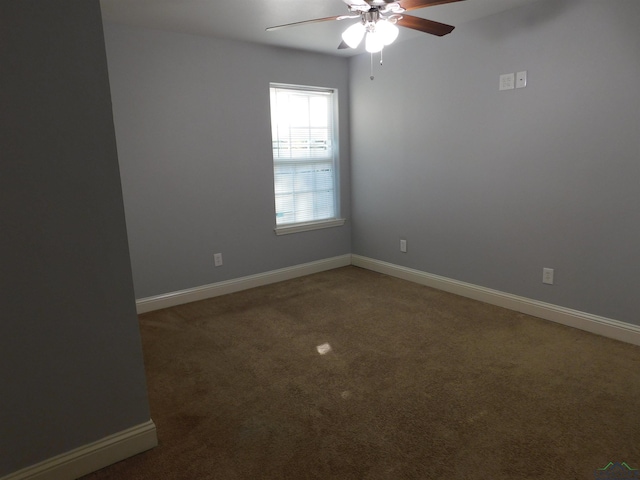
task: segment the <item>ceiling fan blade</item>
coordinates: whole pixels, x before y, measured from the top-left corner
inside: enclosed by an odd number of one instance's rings
[[[413,10],[426,7],[456,2],[464,0],[399,0],[399,4],[407,11]]]
[[[284,28],[314,23],[337,20],[345,16],[341,15],[342,16],[335,16],[315,19],[297,22],[281,25],[266,28],[266,31],[273,31]]]
[[[403,17],[397,21],[397,25],[398,25],[438,36],[444,36],[451,32],[455,27],[453,26],[422,18],[409,15],[403,15]]]

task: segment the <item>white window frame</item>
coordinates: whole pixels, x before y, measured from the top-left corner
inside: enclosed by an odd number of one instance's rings
[[[277,178],[276,171],[278,167],[296,164],[310,164],[331,161],[333,176],[332,180],[333,200],[333,216],[315,220],[284,223],[278,224],[275,217],[276,224],[274,231],[277,235],[281,235],[301,232],[344,225],[345,219],[339,217],[340,209],[339,155],[338,132],[338,93],[336,89],[274,83],[270,83],[270,99],[274,89],[280,89],[301,92],[328,94],[331,98],[332,117],[331,146],[331,157],[322,159],[304,158],[279,159],[274,156],[272,147],[272,157],[274,172],[274,206],[276,202],[277,190],[276,184]],[[274,114],[273,105],[271,105],[271,114]],[[272,141],[275,136],[272,130]]]

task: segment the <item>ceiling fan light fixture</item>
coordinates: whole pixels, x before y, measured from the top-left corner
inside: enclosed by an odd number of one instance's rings
[[[379,52],[383,49],[384,45],[383,38],[381,34],[374,30],[374,31],[367,32],[365,40],[365,48],[367,52],[371,53],[375,53]]]
[[[342,38],[345,43],[351,48],[357,48],[365,34],[365,27],[362,22],[358,22],[348,27],[342,34]]]
[[[394,42],[397,38],[399,34],[399,28],[394,24],[387,20],[381,20],[376,23],[375,29],[376,33],[380,35],[382,41],[385,46],[389,45]]]

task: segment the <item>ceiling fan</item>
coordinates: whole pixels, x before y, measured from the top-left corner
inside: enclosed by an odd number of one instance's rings
[[[445,36],[456,27],[434,21],[404,14],[405,12],[426,7],[456,2],[464,0],[342,0],[346,4],[350,13],[349,15],[334,16],[291,23],[267,28],[267,32],[289,27],[320,22],[358,18],[360,21],[348,27],[342,34],[342,41],[338,48],[357,48],[364,37],[367,52],[374,53],[380,52],[385,45],[389,45],[397,38],[399,31],[397,25],[438,36]]]

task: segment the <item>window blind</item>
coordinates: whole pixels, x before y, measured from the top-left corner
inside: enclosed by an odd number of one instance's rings
[[[330,90],[317,90],[302,88],[271,86],[271,114],[275,201],[276,211],[276,225],[282,225],[311,222],[335,218],[336,214],[335,182],[336,175],[335,168],[334,92]]]

